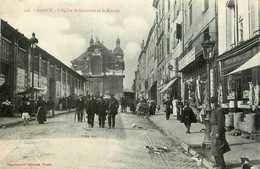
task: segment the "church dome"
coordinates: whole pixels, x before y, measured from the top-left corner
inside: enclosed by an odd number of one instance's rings
[[[113,52],[115,56],[124,56],[124,52],[123,51],[120,47],[116,47]]]
[[[116,47],[113,52],[114,55],[117,56],[122,56],[123,58],[124,54],[124,53],[120,46],[120,41],[119,36],[116,41]]]

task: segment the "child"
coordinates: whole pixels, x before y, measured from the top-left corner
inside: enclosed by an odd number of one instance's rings
[[[23,112],[22,114],[22,118],[24,121],[23,125],[24,123],[24,125],[28,125],[28,121],[30,117],[29,113],[27,112]]]
[[[23,125],[24,123],[24,125],[28,125],[28,121],[30,117],[29,113],[30,109],[30,102],[29,101],[25,101],[22,108],[23,108],[22,113],[22,118],[24,121]]]

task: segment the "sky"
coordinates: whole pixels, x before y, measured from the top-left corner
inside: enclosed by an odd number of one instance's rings
[[[1,18],[9,23],[13,27],[17,29],[27,37],[30,38],[32,33],[34,31],[39,41],[39,46],[54,56],[68,66],[72,66],[70,61],[81,55],[89,46],[89,41],[92,34],[96,40],[96,37],[106,45],[111,50],[115,49],[117,36],[119,36],[121,41],[121,47],[124,51],[125,71],[124,88],[131,89],[134,77],[134,72],[137,68],[138,58],[141,49],[140,47],[143,39],[146,41],[149,31],[153,23],[155,14],[155,10],[152,6],[153,0],[0,0],[1,6]],[[109,13],[107,9],[114,11]]]

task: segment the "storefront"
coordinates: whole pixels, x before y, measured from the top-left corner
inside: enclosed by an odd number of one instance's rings
[[[204,60],[202,52],[198,53],[196,57],[195,54],[195,48],[194,48],[186,54],[179,62],[179,71],[182,72],[182,84],[181,88],[182,92],[182,101],[189,101],[190,105],[197,114],[201,111],[201,109],[205,107],[206,99],[206,80],[207,76],[206,67],[206,61]],[[210,76],[211,92],[211,96],[214,95],[214,89],[215,91],[214,84],[215,76],[213,67],[213,63],[212,66]],[[213,59],[212,64],[214,61]]]
[[[234,119],[233,127],[241,130],[250,133],[246,128],[248,128],[249,122],[243,117],[250,116],[251,119],[250,124],[254,129],[252,131],[260,126],[256,122],[257,115],[256,112],[259,112],[259,108],[256,108],[260,105],[259,101],[260,69],[260,46],[259,42],[260,36],[257,36],[247,41],[225,53],[219,56],[219,63],[221,75],[221,83],[219,86],[219,95],[220,97],[219,102],[222,103],[222,107],[226,109],[229,113],[233,113],[234,116],[241,116],[238,121]],[[247,124],[247,127],[243,127]]]

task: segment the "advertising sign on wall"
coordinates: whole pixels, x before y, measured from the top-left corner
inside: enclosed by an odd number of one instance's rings
[[[186,54],[180,61],[179,59],[179,64],[178,67],[179,65],[179,70],[181,70],[193,61],[195,60],[195,48],[194,48]]]
[[[26,77],[25,70],[18,67],[17,68],[17,80],[16,91],[18,92],[22,92],[26,90],[26,87],[25,86],[26,84],[25,75]]]

